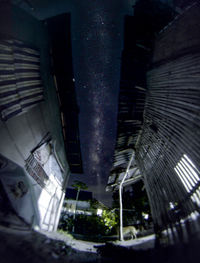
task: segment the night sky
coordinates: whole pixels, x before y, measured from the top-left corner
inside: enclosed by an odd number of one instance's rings
[[[84,174],[80,175],[71,175],[69,182],[69,187],[74,180],[80,180],[86,183],[93,192],[94,197],[102,201],[106,204],[110,204],[111,194],[105,193],[105,188],[108,178],[109,172],[111,168],[116,136],[117,112],[120,75],[121,54],[123,47],[123,30],[124,16],[133,14],[132,4],[136,1],[132,0],[42,0],[33,0],[33,5],[36,9],[31,13],[38,19],[44,19],[58,14],[67,12],[71,13],[71,34],[74,77],[78,105],[80,109],[79,124],[81,146]],[[27,10],[25,3],[23,7]]]
[[[77,22],[78,27],[73,31],[72,44],[75,80],[78,102],[80,109],[80,135],[84,174],[79,176],[71,176],[70,184],[74,178],[85,182],[90,186],[89,189],[93,191],[95,197],[108,204],[110,199],[111,194],[106,194],[105,189],[110,169],[112,165],[112,159],[115,145],[117,116],[118,98],[120,75],[120,61],[123,44],[123,22],[126,6],[122,4],[124,1],[117,0],[83,1],[85,3],[79,4],[79,22]]]

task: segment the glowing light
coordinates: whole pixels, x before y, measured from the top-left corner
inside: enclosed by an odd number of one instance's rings
[[[103,210],[99,208],[97,210],[97,214],[98,216],[102,216]]]
[[[142,216],[143,216],[145,220],[148,220],[149,216],[149,214],[142,212]]]
[[[169,204],[169,205],[171,209],[174,209],[175,206],[174,205],[171,201]]]

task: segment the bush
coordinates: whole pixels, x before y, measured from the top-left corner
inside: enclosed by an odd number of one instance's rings
[[[74,224],[75,232],[76,234],[97,236],[102,235],[102,236],[109,235],[113,234],[113,230],[118,223],[118,218],[115,213],[112,212],[108,210],[104,210],[102,215],[101,217],[93,214],[94,215],[87,216],[89,215],[76,215],[75,221],[72,216],[67,215],[63,213],[61,216],[61,219],[59,225],[59,229],[64,230],[62,231],[67,231],[71,232]]]

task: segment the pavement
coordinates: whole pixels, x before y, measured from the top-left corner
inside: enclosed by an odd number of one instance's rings
[[[71,236],[60,234],[56,232],[47,232],[30,229],[28,226],[23,225],[19,226],[19,221],[18,226],[13,224],[7,225],[0,225],[0,263],[7,263],[11,262],[18,263],[76,263],[88,262],[105,263],[122,263],[140,263],[144,262],[153,263],[157,262],[162,263],[175,263],[179,262],[183,263],[198,262],[200,257],[199,247],[200,243],[199,240],[191,240],[191,243],[187,244],[180,244],[176,246],[167,246],[154,249],[154,237],[153,235],[132,240],[122,241],[124,242],[115,241],[103,243],[99,243],[77,240]]]
[[[1,192],[0,199],[0,263],[69,263],[95,262],[98,263],[143,263],[141,262],[150,263],[175,263],[179,262],[183,263],[198,262],[200,257],[200,252],[199,247],[200,243],[200,239],[190,238],[190,242],[186,244],[182,243],[173,246],[155,247],[155,240],[154,235],[138,238],[133,240],[119,241],[111,241],[103,243],[91,242],[76,239],[69,235],[64,235],[57,232],[47,232],[34,229],[15,213],[5,196]]]
[[[18,263],[51,263],[58,262],[56,263],[64,262],[68,262],[72,263],[79,262],[97,262],[98,258],[98,254],[91,251],[87,245],[85,247],[85,251],[78,250],[69,245],[69,241],[58,240],[58,237],[54,238],[52,233],[51,239],[49,236],[36,231],[30,230],[21,230],[8,228],[4,226],[0,226],[0,262],[3,263],[13,262]],[[75,245],[78,247],[79,242]]]

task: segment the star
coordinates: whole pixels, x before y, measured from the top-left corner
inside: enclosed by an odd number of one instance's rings
[[[75,32],[76,41],[74,42],[78,48],[73,47],[74,53],[73,61],[75,66],[75,72],[81,72],[81,74],[75,76],[77,85],[77,91],[80,107],[80,137],[84,170],[84,176],[88,178],[88,184],[99,185],[98,192],[102,191],[102,197],[104,194],[104,190],[111,166],[115,143],[115,135],[117,102],[119,86],[120,70],[121,45],[122,41],[118,35],[121,31],[123,27],[123,23],[121,7],[121,0],[110,0],[92,1],[86,0],[81,2],[81,10],[79,18],[81,22],[75,29],[79,28],[79,35]],[[113,3],[115,7],[113,10]]]

